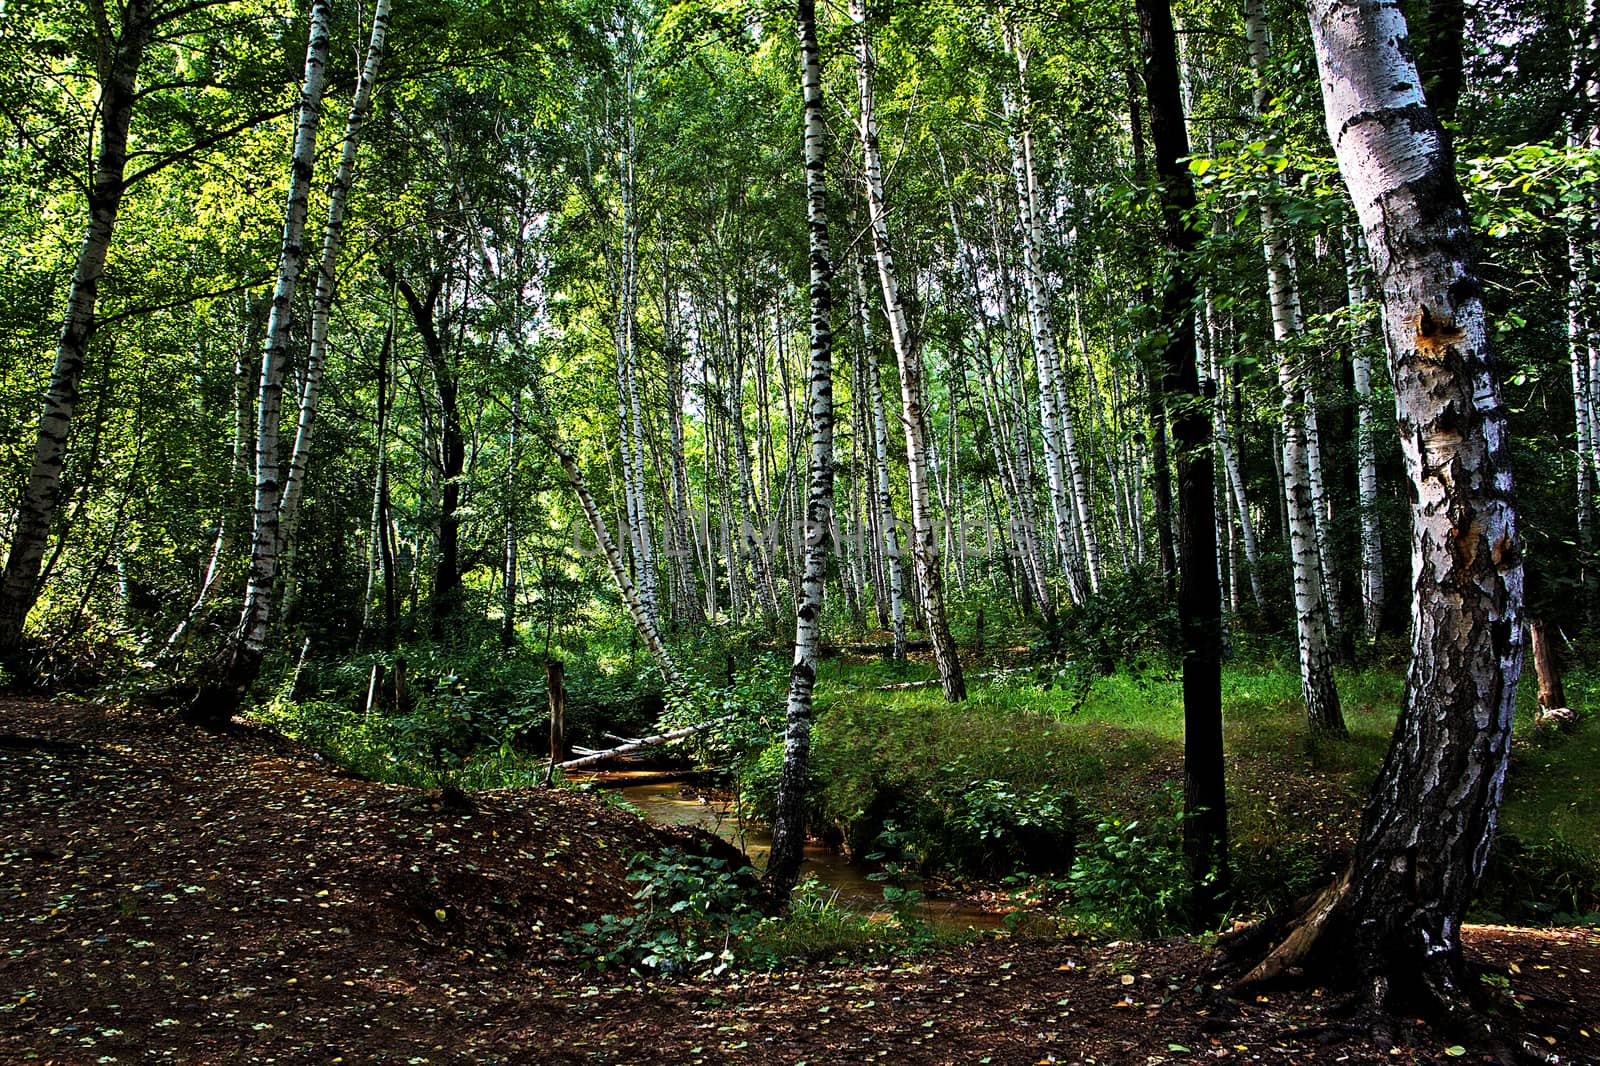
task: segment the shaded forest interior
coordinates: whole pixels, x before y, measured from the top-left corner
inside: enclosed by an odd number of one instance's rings
[[[1041,1016],[1063,1061],[1147,1061],[1285,1043],[1299,1055],[1600,1059],[1591,970],[1600,911],[1600,681],[1595,489],[1600,459],[1600,15],[1596,2],[1138,0],[1130,5],[791,4],[562,0],[536,5],[127,0],[0,10],[0,229],[0,690],[0,762],[50,791],[20,795],[0,863],[19,872],[7,902],[0,1048],[23,1057],[221,1055],[241,1023],[198,1004],[227,966],[189,943],[211,929],[266,984],[288,979],[210,893],[276,913],[270,933],[321,959],[319,898],[360,914],[328,935],[371,938],[359,995],[304,1029],[257,1038],[285,1060],[433,1053],[420,1027],[446,1017],[480,1062],[579,1015],[570,1060],[637,1061],[654,1026],[683,1061],[754,1061],[760,1048],[693,1037],[662,1008],[716,987],[779,1027],[794,1060],[833,1061],[847,1045],[774,1013],[757,973],[785,974],[840,1017],[835,985],[905,986],[918,1007],[851,1040],[894,1034],[893,1061],[1041,1061],[996,1019],[1034,1008],[1001,994],[955,1035],[927,982],[939,966],[997,988],[1012,940],[1029,943],[1028,982],[1068,1000],[1114,981],[1087,1034]],[[184,958],[182,1017],[120,985],[126,1025],[63,976],[92,922],[119,976],[151,942]],[[250,818],[273,843],[183,882],[172,819]],[[365,1050],[348,1018],[430,980],[477,991],[467,1014],[448,989]],[[644,779],[703,811],[687,829],[631,805]],[[612,982],[592,1017],[564,1002]],[[395,873],[423,838],[454,844]],[[350,832],[351,865],[315,837]]]

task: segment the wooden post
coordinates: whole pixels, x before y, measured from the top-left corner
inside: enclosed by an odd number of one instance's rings
[[[384,692],[385,668],[381,661],[375,661],[372,668],[364,712],[368,716],[372,715],[377,707],[383,699]]]
[[[983,609],[979,608],[976,613],[974,628],[973,650],[975,654],[982,654],[984,647],[985,614]]]
[[[561,660],[551,659],[545,662],[545,673],[550,720],[549,737],[550,758],[544,781],[545,788],[552,784],[555,767],[566,758],[566,742],[564,732],[564,712],[565,704],[564,681],[564,664]]]

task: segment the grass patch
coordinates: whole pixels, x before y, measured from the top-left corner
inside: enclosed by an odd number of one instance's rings
[[[966,704],[946,705],[936,687],[880,691],[876,686],[934,675],[927,663],[889,664],[839,659],[824,664],[814,745],[813,818],[863,855],[887,821],[913,833],[924,867],[990,875],[1048,865],[1050,847],[1072,847],[1099,820],[1160,818],[1167,788],[1181,780],[1183,720],[1178,678],[1151,673],[1099,677],[1084,696],[1045,669],[1013,669],[973,680]],[[1268,661],[1230,665],[1223,673],[1223,697],[1236,906],[1246,913],[1283,905],[1335,874],[1354,840],[1367,790],[1387,749],[1403,694],[1404,674],[1391,665],[1340,670],[1337,677],[1349,738],[1313,738],[1306,729],[1295,663]],[[1572,921],[1600,908],[1600,818],[1600,722],[1583,712],[1600,704],[1600,673],[1568,676],[1568,696],[1584,722],[1575,736],[1535,741],[1531,727],[1532,677],[1523,689],[1497,859],[1484,890],[1487,914]],[[951,827],[963,814],[951,796],[970,797],[1002,789],[1017,797],[1056,796],[1074,815],[1047,846],[1009,852],[1009,862],[982,856]],[[750,781],[751,795],[761,795],[763,785]]]

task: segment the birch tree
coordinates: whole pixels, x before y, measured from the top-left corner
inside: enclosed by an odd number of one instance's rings
[[[1270,192],[1261,199],[1260,211],[1274,338],[1278,348],[1278,381],[1281,392],[1282,455],[1303,697],[1311,730],[1343,735],[1345,728],[1333,675],[1333,652],[1324,575],[1324,556],[1317,531],[1318,505],[1312,473],[1310,435],[1315,432],[1315,412],[1307,403],[1309,393],[1305,372],[1292,345],[1304,330],[1293,248]],[[1255,102],[1257,113],[1265,113],[1270,102],[1266,82],[1269,43],[1263,0],[1246,0],[1245,13],[1251,68],[1256,77]]]
[[[1002,88],[1002,99],[1008,119],[1013,174],[1020,215],[1024,274],[1039,387],[1041,424],[1058,547],[1071,568],[1080,553],[1089,591],[1099,591],[1100,550],[1091,519],[1088,482],[1075,439],[1071,411],[1066,402],[1062,363],[1042,258],[1041,194],[1033,162],[1033,145],[1026,84],[1028,53],[1015,34],[1009,34],[1018,69],[1021,101],[1015,101],[1008,85]],[[1075,572],[1070,574],[1073,584],[1078,584]]]
[[[259,381],[254,468],[255,480],[252,543],[245,600],[239,623],[227,649],[221,677],[203,688],[192,708],[193,716],[211,725],[226,723],[259,673],[268,640],[272,591],[278,568],[280,513],[279,427],[284,374],[288,359],[292,308],[305,257],[304,235],[330,41],[331,0],[313,0],[307,51],[291,163],[291,172],[277,278],[270,310]]]
[[[902,403],[901,419],[906,441],[911,518],[913,559],[925,617],[946,700],[965,700],[966,690],[962,670],[945,613],[942,572],[929,495],[926,436],[923,397],[923,370],[920,352],[914,349],[899,289],[889,232],[875,113],[873,82],[874,63],[867,29],[864,0],[851,0],[850,16],[856,30],[855,45],[860,111],[858,133],[863,152],[865,182],[871,232],[890,337],[899,368]]]
[[[1600,222],[1592,208],[1579,212],[1567,222],[1568,297],[1567,318],[1570,367],[1574,401],[1577,456],[1576,469],[1576,515],[1581,548],[1587,555],[1594,543],[1594,491],[1600,468],[1600,403],[1595,396],[1600,375],[1600,240]],[[1600,1],[1584,0],[1573,28],[1571,74],[1573,109],[1568,125],[1568,147],[1600,152],[1600,51]],[[1594,591],[1585,582],[1592,616]]]
[[[859,256],[852,259],[853,279],[861,315],[862,373],[866,380],[872,441],[872,496],[881,533],[880,547],[889,595],[892,657],[902,661],[906,656],[905,593],[898,520],[895,516],[888,460],[888,442],[881,369],[878,364],[871,325],[871,305],[867,298],[863,267]]]
[[[1347,288],[1350,306],[1354,315],[1351,360],[1356,400],[1356,450],[1361,552],[1361,591],[1364,636],[1369,643],[1375,640],[1380,630],[1385,601],[1383,545],[1378,510],[1378,486],[1372,384],[1372,333],[1370,320],[1365,308],[1370,298],[1366,284],[1364,243],[1355,229],[1347,227],[1345,233]]]
[[[141,64],[154,24],[154,0],[131,0],[122,7],[120,24],[113,39],[108,26],[101,29],[101,48],[98,147],[87,198],[89,218],[78,251],[68,295],[66,312],[33,448],[29,472],[17,509],[16,521],[0,585],[0,655],[9,655],[19,648],[26,619],[38,598],[40,570],[53,518],[61,499],[61,483],[72,419],[78,402],[84,362],[95,327],[96,302],[126,183],[129,136]]]
[[[338,260],[342,245],[344,219],[361,139],[370,113],[372,98],[386,42],[392,0],[377,0],[367,50],[346,123],[337,170],[329,186],[327,214],[313,300],[308,347],[300,390],[295,436],[288,473],[279,508],[280,549],[286,553],[285,571],[293,552],[293,530],[309,464],[326,352],[329,322],[335,289]]]
[[[1379,1007],[1389,1008],[1400,995],[1418,995],[1448,1013],[1463,1013],[1467,991],[1460,927],[1488,859],[1505,782],[1515,690],[1523,661],[1523,574],[1502,403],[1466,211],[1446,136],[1424,97],[1401,9],[1382,0],[1314,0],[1310,14],[1328,131],[1365,236],[1377,278],[1404,459],[1412,491],[1412,659],[1392,744],[1368,797],[1351,865],[1292,924],[1289,932],[1245,978],[1247,983],[1278,976],[1322,947],[1319,962],[1363,982]]]
[[[833,272],[828,240],[825,137],[820,50],[817,39],[814,0],[798,0],[798,33],[800,39],[804,104],[804,166],[806,179],[809,256],[810,349],[809,409],[811,428],[811,452],[805,525],[805,550],[796,620],[795,648],[786,710],[784,750],[767,878],[776,891],[786,895],[797,876],[806,832],[804,803],[809,762],[813,696],[820,645],[828,535],[832,525],[833,498],[832,285]]]

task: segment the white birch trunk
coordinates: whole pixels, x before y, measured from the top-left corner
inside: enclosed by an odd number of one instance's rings
[[[288,573],[293,554],[293,531],[309,463],[320,388],[327,347],[327,337],[343,231],[344,217],[361,139],[370,113],[372,98],[385,46],[392,0],[377,0],[367,51],[349,114],[342,144],[339,165],[329,189],[328,213],[313,302],[309,344],[299,402],[297,426],[289,471],[279,508],[280,551],[286,553],[285,569]]]
[[[243,334],[234,367],[234,430],[229,473],[222,515],[219,520],[211,554],[195,599],[169,635],[157,660],[158,665],[169,663],[182,649],[188,637],[188,630],[205,606],[222,568],[222,560],[232,552],[235,528],[234,504],[241,499],[248,467],[246,450],[249,444],[253,386],[253,355],[257,338],[250,327],[255,317],[252,313],[250,297],[247,293],[244,299],[244,319]]]
[[[1590,185],[1591,207],[1567,223],[1569,279],[1568,332],[1574,402],[1577,456],[1576,471],[1576,515],[1581,550],[1587,558],[1594,545],[1594,492],[1600,469],[1600,381],[1595,369],[1600,366],[1600,264],[1600,224],[1591,202],[1600,189]],[[1572,34],[1572,106],[1568,134],[1568,147],[1600,152],[1600,1],[1584,0]],[[1592,622],[1596,605],[1592,574],[1585,574],[1586,607]]]
[[[575,456],[562,442],[553,429],[543,428],[540,435],[555,454],[579,500],[580,506],[605,559],[609,570],[645,646],[655,659],[667,687],[673,691],[685,689],[686,682],[663,639],[654,618],[647,610],[629,573],[627,564],[607,528],[605,520],[583,477]],[[546,407],[540,394],[540,418],[546,418]]]
[[[880,368],[877,361],[870,323],[870,304],[867,300],[861,260],[853,258],[853,278],[862,304],[862,332],[865,355],[863,369],[868,378],[873,438],[877,512],[882,538],[883,564],[889,591],[893,658],[904,659],[906,655],[905,595],[898,520],[895,516],[888,461],[887,424]]]
[[[1303,695],[1311,729],[1341,734],[1345,731],[1334,680],[1327,602],[1324,596],[1308,450],[1305,376],[1286,351],[1279,351],[1278,376],[1281,393],[1282,457]],[[1270,193],[1262,198],[1260,210],[1274,337],[1281,349],[1302,333],[1302,321],[1292,248]],[[1267,73],[1269,44],[1263,0],[1244,0],[1251,69],[1257,78],[1256,110],[1264,113],[1270,98],[1263,80]]]
[[[102,39],[101,95],[99,102],[99,146],[87,199],[89,216],[70,285],[64,322],[35,440],[28,479],[19,499],[15,525],[0,586],[0,654],[10,653],[20,646],[25,622],[39,595],[40,571],[52,523],[62,495],[61,482],[71,423],[77,404],[84,360],[92,333],[99,287],[124,192],[129,132],[136,98],[138,74],[152,27],[154,0],[132,0],[124,6],[117,40]]]
[[[1022,103],[1014,101],[1009,88],[1002,88],[1002,101],[1011,127],[1008,136],[1011,148],[1013,177],[1019,206],[1025,281],[1040,394],[1040,415],[1058,547],[1071,568],[1078,555],[1078,541],[1081,536],[1083,561],[1090,590],[1099,591],[1099,548],[1090,517],[1087,481],[1074,439],[1070,410],[1063,406],[1062,369],[1042,260],[1042,233],[1036,176],[1032,163],[1031,131],[1024,83]],[[1025,79],[1027,63],[1024,50],[1015,46],[1019,73]]]
[[[852,0],[849,14],[854,24],[860,113],[859,137],[862,145],[870,226],[891,340],[899,366],[902,401],[902,423],[906,439],[913,556],[924,613],[946,699],[953,702],[965,699],[966,693],[961,667],[945,614],[941,568],[928,491],[927,453],[922,402],[922,367],[920,354],[913,349],[897,280],[889,236],[872,87],[873,59],[866,30],[864,0]]]
[[[1361,538],[1361,589],[1364,634],[1368,644],[1375,640],[1380,628],[1385,601],[1383,549],[1379,516],[1375,434],[1376,430],[1372,391],[1372,336],[1371,321],[1365,310],[1357,310],[1351,354],[1357,412],[1357,480]],[[1366,285],[1364,244],[1355,228],[1345,227],[1347,289],[1351,308],[1363,309],[1370,298]]]
[[[833,272],[828,243],[825,173],[825,139],[820,52],[816,37],[814,0],[799,0],[799,32],[802,50],[804,107],[804,144],[809,242],[810,364],[808,393],[811,430],[811,447],[803,567],[799,582],[795,645],[786,712],[784,760],[780,780],[767,878],[781,892],[787,892],[799,870],[805,836],[805,801],[813,711],[813,693],[821,644],[821,620],[826,572],[828,534],[833,522],[833,430],[831,288]]]
[[[293,302],[305,261],[304,235],[330,38],[331,0],[313,0],[309,38],[291,165],[291,174],[278,272],[263,352],[257,408],[252,546],[244,605],[229,655],[225,679],[198,702],[195,710],[205,719],[226,721],[258,674],[268,639],[272,591],[278,568],[280,508],[279,429],[284,372],[288,357]]]
[[[1459,939],[1460,925],[1488,859],[1505,781],[1516,687],[1522,664],[1522,567],[1502,404],[1465,209],[1447,139],[1423,97],[1401,8],[1381,0],[1314,0],[1309,11],[1330,137],[1367,240],[1379,287],[1403,453],[1413,486],[1413,657],[1392,745],[1370,793],[1345,889],[1328,895],[1349,935],[1337,945],[1341,958],[1383,988],[1429,993],[1447,1011],[1464,1006],[1468,992]]]

